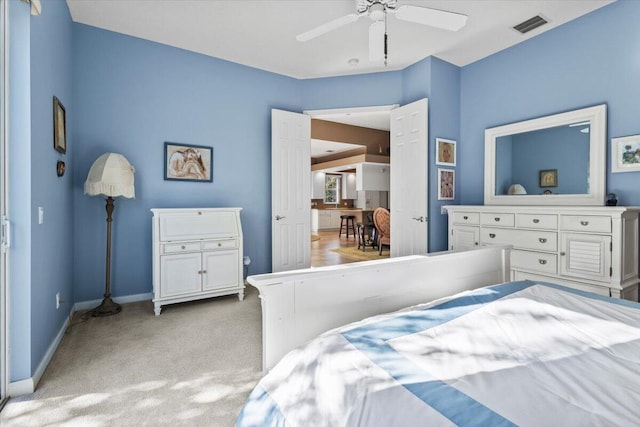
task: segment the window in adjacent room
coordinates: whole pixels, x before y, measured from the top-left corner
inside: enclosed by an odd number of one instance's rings
[[[327,174],[325,177],[325,191],[324,204],[338,204],[339,202],[341,183],[341,175],[333,175]]]

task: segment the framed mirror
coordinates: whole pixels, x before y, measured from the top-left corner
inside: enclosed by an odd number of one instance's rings
[[[595,106],[486,129],[485,134],[485,175],[484,200],[486,205],[605,205],[606,157],[606,104]]]

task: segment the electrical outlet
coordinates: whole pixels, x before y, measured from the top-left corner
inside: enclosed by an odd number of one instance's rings
[[[60,294],[58,293],[56,293],[56,309],[59,309],[60,305]]]

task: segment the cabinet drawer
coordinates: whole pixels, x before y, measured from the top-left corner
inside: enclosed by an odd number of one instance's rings
[[[560,225],[562,230],[582,231],[595,232],[610,233],[612,229],[611,218],[608,216],[584,216],[562,215]]]
[[[556,229],[558,224],[558,220],[557,215],[539,214],[517,214],[516,219],[516,226],[520,228],[552,229]]]
[[[203,210],[184,213],[176,213],[166,214],[160,217],[159,221],[160,241],[190,240],[210,238],[214,238],[233,237],[237,236],[236,214],[230,211],[226,212],[214,212]]]
[[[236,239],[228,239],[224,240],[204,241],[202,243],[202,250],[229,249],[236,248],[237,244],[236,243]]]
[[[519,268],[553,274],[557,274],[557,254],[551,254],[516,250],[512,250],[510,259],[511,267],[515,269]]]
[[[452,214],[452,224],[461,224],[478,225],[480,216],[478,212],[456,212]]]
[[[490,244],[511,245],[515,248],[523,249],[538,250],[553,252],[557,252],[557,233],[545,231],[524,230],[491,228],[487,227],[482,229],[481,234],[481,243],[484,245]]]
[[[163,247],[163,253],[167,254],[172,253],[189,252],[200,251],[201,247],[199,242],[180,242],[182,243],[164,244]]]
[[[481,224],[484,225],[494,226],[509,227],[514,227],[515,223],[515,214],[509,213],[483,213],[481,216]]]

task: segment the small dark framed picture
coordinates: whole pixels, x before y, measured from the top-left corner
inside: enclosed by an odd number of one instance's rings
[[[539,175],[539,186],[542,188],[553,187],[557,187],[558,185],[557,169],[552,169],[550,170],[540,170]]]
[[[53,98],[53,124],[54,122],[53,133],[54,149],[62,154],[66,154],[66,114],[65,109],[63,105],[55,95]]]
[[[438,179],[439,185],[438,200],[454,200],[455,196],[455,171],[452,169],[444,169],[438,168]]]
[[[213,174],[213,147],[183,144],[170,142],[165,142],[164,161],[165,159],[164,178],[166,180],[212,182]]]

